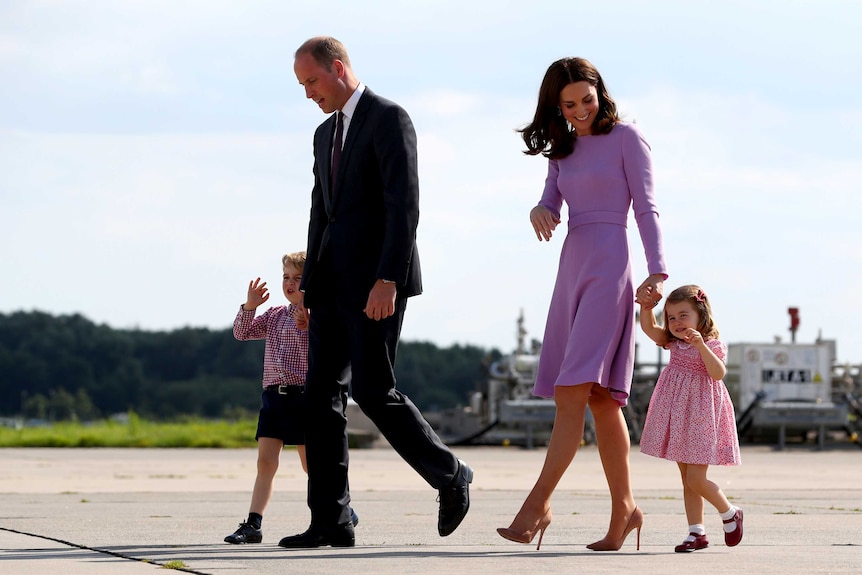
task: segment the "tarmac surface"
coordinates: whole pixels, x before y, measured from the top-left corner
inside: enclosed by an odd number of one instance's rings
[[[273,497],[265,515],[263,544],[234,546],[222,542],[246,516],[256,469],[256,450],[178,449],[0,449],[0,575],[87,575],[163,573],[166,566],[179,566],[181,572],[215,575],[270,573],[393,575],[584,573],[694,574],[747,572],[762,574],[862,573],[862,448],[842,446],[819,451],[806,445],[778,451],[766,446],[743,447],[743,466],[711,468],[709,475],[745,513],[745,536],[739,547],[724,546],[720,518],[707,503],[706,525],[711,547],[688,554],[675,554],[672,549],[688,534],[676,464],[642,455],[635,445],[631,455],[634,491],[645,517],[639,552],[634,531],[619,552],[593,553],[585,545],[604,536],[609,518],[609,500],[596,447],[583,447],[553,497],[553,521],[539,550],[500,539],[494,528],[508,526],[539,473],[545,450],[510,447],[455,448],[457,454],[474,468],[470,512],[458,530],[446,539],[436,535],[437,495],[388,447],[351,451],[350,477],[354,508],[360,516],[355,549],[284,550],[276,546],[279,538],[306,530],[310,517],[305,501],[306,480],[295,453],[284,452]]]

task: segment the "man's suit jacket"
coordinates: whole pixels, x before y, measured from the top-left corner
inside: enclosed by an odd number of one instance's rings
[[[421,276],[416,240],[419,206],[416,134],[408,114],[399,105],[378,96],[366,87],[351,119],[340,160],[335,189],[331,189],[330,167],[336,119],[334,113],[317,128],[314,137],[314,183],[306,262],[300,288],[305,292],[305,306],[313,310],[316,305],[338,302],[353,309],[364,310],[371,287],[378,278],[395,281],[399,299],[422,293]]]

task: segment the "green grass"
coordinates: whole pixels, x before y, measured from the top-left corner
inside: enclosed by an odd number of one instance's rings
[[[84,424],[71,422],[55,423],[46,427],[27,427],[20,429],[0,427],[0,447],[161,447],[193,447],[226,448],[255,447],[256,420],[250,419],[232,422],[215,420],[191,419],[181,422],[154,422],[142,420],[134,414],[130,414],[128,422],[104,421]]]

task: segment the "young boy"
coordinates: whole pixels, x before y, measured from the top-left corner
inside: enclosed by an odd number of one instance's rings
[[[230,544],[261,543],[263,514],[272,494],[273,482],[279,463],[279,457],[284,445],[296,445],[303,470],[307,472],[304,435],[306,427],[303,390],[308,366],[308,311],[298,306],[301,297],[299,286],[306,257],[305,252],[296,252],[282,256],[283,275],[282,290],[289,304],[270,308],[260,316],[255,317],[256,308],[270,299],[266,284],[258,278],[249,283],[247,300],[241,307],[234,321],[233,332],[236,339],[243,341],[265,339],[262,404],[260,411],[256,436],[258,443],[257,473],[247,521],[240,523],[239,528],[223,540]],[[351,518],[354,525],[358,523],[357,515],[351,509]]]

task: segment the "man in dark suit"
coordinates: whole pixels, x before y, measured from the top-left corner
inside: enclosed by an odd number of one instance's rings
[[[306,437],[311,525],[306,532],[280,540],[280,547],[354,546],[354,532],[349,510],[348,448],[342,391],[349,372],[352,397],[396,450],[439,494],[438,534],[446,537],[458,527],[469,509],[469,486],[474,472],[444,445],[409,398],[395,389],[394,362],[407,299],[422,292],[416,232],[419,217],[416,136],[410,117],[400,106],[378,96],[356,79],[344,45],[332,37],[316,37],[305,42],[295,53],[294,72],[309,97],[327,114],[334,113],[317,128],[314,137],[314,181],[306,263],[300,287],[309,316],[309,368],[306,385],[310,426]]]

